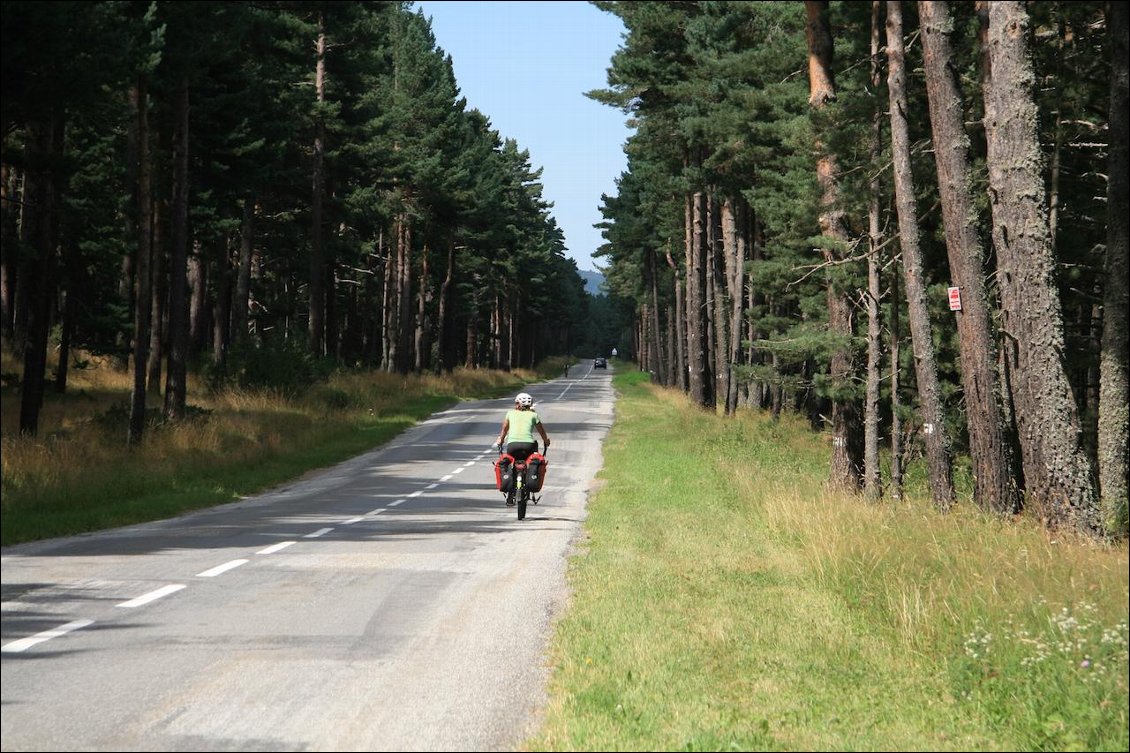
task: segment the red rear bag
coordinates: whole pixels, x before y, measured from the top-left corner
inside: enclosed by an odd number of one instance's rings
[[[496,486],[499,491],[505,492],[509,492],[513,484],[513,479],[514,457],[503,452],[494,463],[494,467],[496,480]]]
[[[527,484],[531,492],[536,493],[541,491],[545,479],[547,467],[547,459],[540,453],[535,452],[530,455],[527,460]]]

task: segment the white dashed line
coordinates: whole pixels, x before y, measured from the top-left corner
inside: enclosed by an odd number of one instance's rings
[[[345,525],[351,525],[358,522],[364,520],[364,516],[358,516],[347,520],[342,523]]]
[[[407,501],[406,499],[399,499],[395,501],[390,503],[389,503],[388,507],[394,507],[399,505]]]
[[[70,622],[54,629],[41,632],[28,637],[5,644],[0,650],[4,653],[19,653],[33,646],[56,637],[61,636],[78,629],[91,625],[95,621],[83,619]]]
[[[453,470],[451,475],[454,475],[462,472],[465,468],[464,467],[460,467]],[[447,477],[445,478],[450,478],[450,475]]]
[[[423,492],[422,490],[418,490],[408,495],[408,498],[414,498],[420,496]]]
[[[277,543],[257,552],[257,554],[264,555],[271,554],[279,551],[296,543],[295,541],[286,541]]]
[[[465,467],[463,468],[469,467],[475,464],[475,461],[472,460],[465,463],[463,467]]]
[[[377,508],[366,514],[369,515],[375,515],[381,513],[386,510],[384,509],[386,508]]]
[[[236,559],[197,574],[197,577],[214,577],[249,562],[247,559]]]
[[[449,474],[440,478],[439,481],[441,483],[446,482],[450,480],[454,474]]]
[[[187,586],[183,584],[174,584],[165,586],[149,593],[136,598],[116,605],[117,607],[128,608],[134,608],[139,607],[183,589]]]
[[[315,538],[320,537],[334,530],[332,527],[330,528],[323,528],[311,533],[305,535],[304,538]]]
[[[434,489],[438,487],[438,483],[433,483],[426,487],[425,486],[425,490],[429,490]]]

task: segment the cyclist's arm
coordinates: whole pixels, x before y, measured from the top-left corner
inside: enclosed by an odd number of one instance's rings
[[[538,431],[542,438],[544,445],[548,448],[550,441],[544,428],[543,423],[539,420],[536,426]]]
[[[508,417],[504,419],[497,441],[497,444],[501,447],[509,429],[509,421]]]

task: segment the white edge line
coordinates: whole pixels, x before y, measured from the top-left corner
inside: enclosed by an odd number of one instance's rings
[[[295,541],[285,541],[270,545],[256,553],[262,555],[271,554],[277,552],[296,543]]]
[[[25,638],[16,640],[4,645],[0,649],[4,653],[19,653],[37,644],[88,626],[94,623],[94,620],[82,619],[64,624],[54,629],[41,632]]]
[[[171,584],[155,590],[149,593],[136,598],[116,605],[117,607],[128,608],[134,608],[139,607],[183,589],[187,586],[183,584]]]
[[[331,526],[330,528],[323,528],[319,530],[305,535],[304,538],[316,538],[321,536],[334,530]]]
[[[236,559],[197,574],[197,577],[214,577],[234,568],[250,562],[246,559]]]

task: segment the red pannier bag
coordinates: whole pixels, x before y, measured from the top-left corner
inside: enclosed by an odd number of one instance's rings
[[[513,472],[514,466],[514,457],[503,452],[494,463],[496,486],[499,491],[506,493],[510,491],[513,486],[514,476]]]
[[[540,453],[535,452],[530,455],[527,460],[527,485],[532,493],[540,492],[544,483],[547,467],[547,460],[545,456]]]

